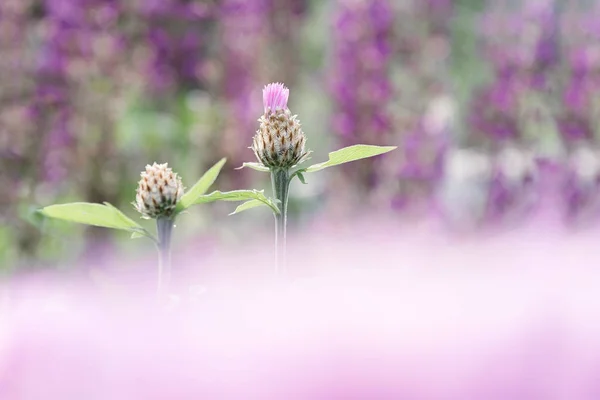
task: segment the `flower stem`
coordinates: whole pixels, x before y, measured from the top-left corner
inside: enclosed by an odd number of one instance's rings
[[[273,168],[271,171],[271,179],[274,197],[280,202],[278,205],[281,213],[275,215],[276,224],[275,229],[276,266],[277,273],[280,273],[284,271],[286,267],[286,235],[287,213],[287,208],[289,185],[289,169],[285,168]]]
[[[157,295],[160,299],[166,293],[168,293],[170,281],[171,269],[171,246],[172,232],[174,225],[174,219],[170,217],[160,217],[156,219],[157,227],[159,260],[157,286]]]

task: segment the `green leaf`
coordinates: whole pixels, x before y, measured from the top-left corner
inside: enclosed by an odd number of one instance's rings
[[[96,226],[130,231],[133,232],[143,232],[144,228],[129,218],[116,208],[108,203],[101,204],[93,203],[78,202],[72,203],[52,205],[42,208],[39,212],[47,217],[66,221]]]
[[[297,175],[298,179],[300,180],[302,184],[307,184],[305,180],[304,176],[302,172],[298,172]]]
[[[22,207],[19,207],[18,212],[21,218],[34,226],[39,229],[42,229],[44,220],[45,220],[44,215],[40,213],[38,208],[32,205],[26,206],[26,204],[23,204]]]
[[[328,161],[313,165],[306,168],[306,172],[315,172],[329,167],[338,165],[353,161],[371,157],[386,153],[395,149],[396,149],[396,146],[384,146],[362,145],[359,144],[351,146],[329,153],[329,159]]]
[[[289,179],[291,181],[295,177],[296,177],[300,180],[302,184],[307,184],[305,180],[304,173],[305,171],[306,173],[306,168],[304,168],[296,171],[291,175]]]
[[[198,180],[194,186],[185,193],[177,204],[176,211],[180,212],[184,210],[195,203],[196,199],[201,196],[204,195],[217,178],[222,168],[226,161],[226,157],[222,159],[214,165]]]
[[[266,206],[266,204],[259,200],[249,200],[240,205],[236,208],[234,212],[233,212],[228,215],[233,215],[250,209],[262,206]]]
[[[146,236],[148,236],[141,233],[137,232],[133,232],[130,238],[133,239],[142,238]]]
[[[207,195],[200,196],[195,203],[196,204],[208,203],[218,201],[239,201],[258,200],[271,208],[275,214],[279,214],[280,212],[278,207],[272,200],[265,196],[263,191],[253,190],[235,190],[227,192],[215,191]]]
[[[269,168],[265,166],[260,163],[252,162],[245,162],[241,167],[235,168],[238,170],[246,167],[262,172],[269,172],[270,170]]]

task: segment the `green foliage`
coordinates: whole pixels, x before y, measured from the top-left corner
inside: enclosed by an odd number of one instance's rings
[[[532,145],[536,152],[539,156],[553,158],[562,157],[564,149],[562,145],[560,132],[549,101],[543,97],[543,95],[534,91],[529,91],[523,96],[522,107],[521,111],[525,117],[521,123],[520,127],[524,140]],[[527,118],[527,116],[536,116],[536,118]]]
[[[303,173],[316,172],[330,167],[383,154],[396,149],[396,146],[385,146],[363,145],[359,144],[340,149],[330,153],[328,161],[320,163],[304,168],[299,169],[290,175],[290,182],[293,177],[297,177],[304,185],[306,182]]]
[[[95,203],[75,202],[77,203],[58,204],[45,207],[38,211],[44,216],[65,221],[78,223],[95,226],[115,229],[128,231],[132,233],[152,238],[151,234],[138,224],[109,203],[99,204]]]
[[[292,173],[288,180],[288,185],[295,176],[304,184],[306,184],[304,173],[320,171],[326,168],[350,162],[383,154],[396,149],[396,146],[386,146],[360,145],[351,146],[329,153],[329,157],[328,161],[312,165],[306,168],[301,168]],[[255,190],[225,192],[215,192],[207,196],[203,196],[199,202],[204,202],[221,200],[230,201],[236,201],[249,200],[237,207],[235,211],[229,215],[236,214],[263,205],[268,205],[278,215],[280,211],[272,200],[265,197],[263,193]],[[239,169],[247,167],[263,172],[268,172],[270,169],[258,163],[244,163]],[[255,198],[258,194],[260,194],[260,198]]]
[[[45,207],[39,210],[38,214],[49,218],[95,226],[123,230],[131,232],[131,239],[146,237],[156,241],[155,237],[149,232],[109,203],[99,204],[95,203],[75,202],[77,203],[58,204]],[[196,183],[190,190],[185,193],[177,204],[176,213],[180,213],[192,205],[207,202],[204,195],[217,178],[227,159],[223,158],[209,169]],[[269,203],[270,201],[263,194],[264,200],[257,195],[252,199],[260,199]],[[240,200],[247,200],[243,196]],[[219,200],[215,197],[213,201]]]
[[[0,274],[4,272],[10,268],[10,264],[15,260],[17,256],[16,251],[16,247],[15,238],[12,233],[8,226],[0,226]]]
[[[241,169],[246,167],[262,172],[269,172],[270,170],[269,168],[265,166],[260,163],[252,162],[246,162],[240,167],[235,169]]]
[[[259,201],[272,209],[275,214],[279,214],[280,212],[275,202],[264,195],[264,191],[252,190],[235,190],[227,192],[215,191],[207,195],[201,196],[196,200],[195,204],[200,204],[218,201],[242,201],[255,200]]]
[[[209,169],[196,183],[193,187],[184,194],[176,206],[176,212],[180,212],[193,205],[200,196],[204,195],[217,178],[222,168],[226,161],[226,158],[223,158]]]
[[[329,160],[321,163],[315,164],[306,168],[304,172],[315,172],[330,167],[342,164],[383,154],[396,149],[396,146],[384,146],[362,145],[360,144],[351,146],[329,153]]]
[[[250,209],[262,206],[266,206],[267,205],[263,202],[259,200],[250,200],[245,202],[240,205],[231,213],[228,215],[232,215],[237,214]]]
[[[455,3],[453,16],[450,21],[451,51],[448,65],[450,78],[453,83],[453,90],[454,98],[458,107],[458,114],[454,121],[455,139],[458,143],[467,144],[469,139],[469,127],[467,123],[473,93],[475,89],[491,79],[492,73],[487,63],[481,62],[480,51],[480,43],[481,39],[478,33],[477,24],[478,19],[481,15],[480,11],[485,8],[485,2],[481,0],[459,0]]]
[[[299,180],[300,180],[302,184],[307,184],[304,177],[303,172],[303,170],[299,170],[294,173],[294,176],[297,176]]]

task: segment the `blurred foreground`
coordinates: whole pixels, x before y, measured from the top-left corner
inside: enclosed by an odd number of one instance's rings
[[[597,299],[599,255],[594,234],[566,235],[549,226],[475,239],[438,233],[431,229],[372,229],[372,225],[357,224],[324,234],[295,238],[290,269],[286,279],[273,280],[271,241],[254,238],[234,252],[223,249],[212,256],[202,256],[197,249],[180,249],[172,302],[160,306],[154,299],[154,270],[149,266],[108,269],[101,274],[39,273],[20,276],[0,288],[0,396],[3,400],[148,399],[321,399],[342,398],[365,399],[597,399],[600,395],[600,303]]]

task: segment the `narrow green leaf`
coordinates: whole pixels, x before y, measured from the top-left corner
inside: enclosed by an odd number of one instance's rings
[[[132,232],[141,232],[145,229],[129,218],[116,208],[108,203],[102,204],[78,202],[72,203],[52,205],[41,209],[39,212],[47,217],[72,222],[102,227],[131,231]]]
[[[294,177],[297,177],[303,184],[307,184],[306,183],[304,179],[304,175],[302,175],[306,172],[306,168],[302,168],[297,170],[290,175],[289,181],[291,182]],[[301,175],[303,176],[300,176]]]
[[[295,174],[301,182],[303,184],[307,184],[305,180],[304,176],[302,172],[296,172]]]
[[[133,231],[133,232],[130,238],[133,239],[141,238],[145,237],[151,239],[154,243],[158,244],[158,240],[155,236],[145,229],[144,229],[140,231]]]
[[[218,201],[240,201],[257,200],[268,206],[277,214],[280,212],[278,207],[272,200],[265,196],[263,191],[253,190],[236,190],[227,192],[215,191],[207,195],[200,196],[195,203],[196,204],[208,203]]]
[[[228,215],[233,215],[250,209],[262,206],[266,206],[266,204],[259,200],[250,200],[243,203],[236,208],[234,212],[233,212]]]
[[[269,172],[270,170],[269,168],[259,163],[253,162],[245,162],[241,167],[235,168],[238,170],[246,167],[262,172]]]
[[[197,198],[204,195],[217,178],[222,168],[226,161],[226,157],[222,159],[214,165],[198,180],[194,186],[185,193],[177,204],[176,211],[181,212],[193,204],[194,204]]]
[[[362,145],[359,144],[351,146],[329,153],[329,159],[328,161],[313,165],[306,168],[306,172],[315,172],[329,167],[338,165],[353,161],[371,157],[386,153],[395,149],[396,149],[396,146],[384,146]]]

